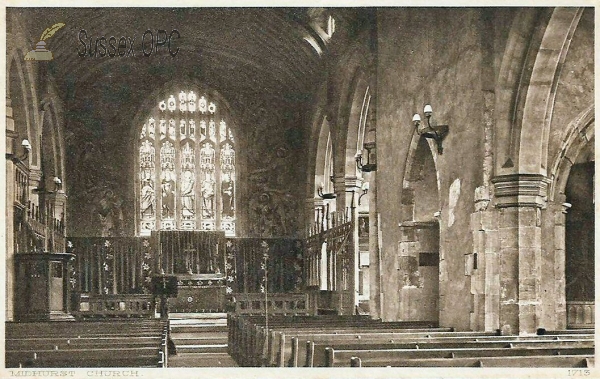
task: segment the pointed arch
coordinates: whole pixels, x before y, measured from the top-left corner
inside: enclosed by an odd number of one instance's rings
[[[497,176],[518,173],[547,175],[548,161],[548,142],[556,92],[563,64],[576,28],[583,12],[582,8],[567,8],[562,7],[551,9],[533,9],[523,10],[516,18],[513,24],[500,70],[497,88],[496,158],[495,167]]]
[[[148,235],[153,230],[222,230],[229,236],[234,236],[236,232],[239,167],[237,163],[238,154],[235,133],[235,118],[229,110],[228,104],[217,92],[197,83],[176,81],[154,92],[146,101],[136,116],[133,129],[137,133],[134,138],[136,157],[135,176],[137,234]]]

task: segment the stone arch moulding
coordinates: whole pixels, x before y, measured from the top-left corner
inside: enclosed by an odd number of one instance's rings
[[[551,181],[548,195],[550,201],[562,201],[561,197],[564,193],[571,168],[582,150],[590,143],[593,143],[595,135],[594,125],[596,120],[594,115],[595,109],[594,105],[591,105],[585,110],[568,125],[563,135],[560,149],[551,167],[550,176]]]
[[[39,150],[41,137],[41,128],[39,128],[37,106],[36,101],[37,98],[34,85],[33,76],[31,72],[31,64],[23,61],[23,54],[19,49],[14,49],[8,53],[7,60],[7,70],[8,74],[7,81],[7,96],[14,98],[13,94],[8,92],[9,90],[13,91],[16,89],[11,86],[11,82],[19,86],[18,89],[21,95],[22,105],[26,124],[25,127],[27,137],[32,147],[29,159],[31,167],[35,168],[39,167],[41,163]],[[19,78],[11,78],[13,72],[17,74]],[[14,115],[14,102],[12,105]]]
[[[357,170],[355,162],[355,155],[358,149],[362,152],[362,138],[365,134],[366,120],[367,115],[362,112],[369,109],[369,103],[365,108],[365,101],[369,101],[373,90],[370,85],[371,80],[359,66],[355,72],[347,94],[345,110],[343,119],[346,125],[345,135],[344,164],[346,177],[357,177]],[[362,135],[358,136],[362,126]]]
[[[530,9],[521,13],[513,23],[499,75],[497,103],[498,116],[496,142],[496,176],[521,173],[522,174],[547,175],[547,149],[555,97],[563,63],[568,51],[573,36],[584,9],[574,7],[566,8],[554,8],[551,12],[540,10]]]
[[[319,100],[312,110],[312,116],[307,127],[309,131],[310,139],[307,145],[308,154],[306,156],[307,169],[306,172],[306,199],[314,199],[317,183],[315,182],[316,168],[320,159],[319,142],[321,138],[323,123],[327,121],[326,87],[324,84],[319,90]]]
[[[413,134],[409,145],[403,177],[403,184],[402,188],[403,190],[402,197],[403,200],[405,196],[404,190],[410,188],[410,182],[409,178],[412,170],[415,163],[415,159],[416,153],[421,137],[416,131]],[[437,188],[437,193],[440,194],[441,187],[440,186],[440,177],[438,168],[437,157],[438,159],[437,150],[437,146],[434,141],[427,139],[426,141],[428,145],[434,163],[435,169],[436,180]],[[440,199],[438,199],[439,206],[441,207]],[[408,221],[403,219],[400,221]]]
[[[547,174],[548,142],[556,92],[564,61],[577,26],[583,12],[583,8],[557,8],[553,13],[546,30],[536,57],[523,111],[522,125],[520,141],[519,158],[519,173]],[[539,125],[543,125],[540,139]]]

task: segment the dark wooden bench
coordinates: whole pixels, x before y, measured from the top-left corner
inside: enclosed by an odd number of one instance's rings
[[[167,359],[168,323],[158,320],[138,320],[136,321],[43,322],[37,323],[6,323],[5,355],[6,367],[166,367]]]
[[[424,338],[429,335],[433,335],[439,333],[450,333],[452,328],[412,329],[406,329],[397,327],[385,328],[380,325],[373,327],[366,325],[359,325],[361,326],[339,328],[330,326],[317,328],[274,328],[270,331],[267,350],[269,358],[268,364],[274,366],[283,367],[290,364],[289,362],[297,361],[302,358],[297,357],[298,348],[294,349],[294,345],[301,339],[312,340],[315,335],[352,336],[360,338],[362,333],[371,333],[388,335],[395,334],[414,336],[421,336]]]
[[[327,365],[326,349],[330,347],[338,350],[392,350],[397,349],[425,351],[447,349],[507,349],[515,351],[519,349],[552,349],[559,354],[566,354],[560,349],[582,349],[593,352],[594,344],[594,339],[580,340],[582,339],[562,340],[545,339],[537,340],[500,337],[485,339],[455,339],[451,338],[421,339],[407,339],[403,341],[399,339],[392,343],[388,341],[379,339],[375,336],[361,341],[346,342],[338,341],[331,341],[322,342],[306,341],[306,349],[304,353],[296,354],[297,345],[292,353],[292,358],[287,364],[291,366],[303,362],[305,367],[321,367]],[[582,355],[586,353],[581,350]]]
[[[278,346],[280,339],[277,333],[281,330],[291,330],[308,329],[312,334],[316,331],[320,333],[329,331],[348,332],[355,332],[361,330],[394,330],[418,327],[431,327],[433,323],[423,322],[400,322],[384,323],[380,320],[376,320],[363,316],[284,316],[276,315],[268,318],[268,330],[266,326],[267,321],[264,316],[243,316],[228,314],[229,333],[228,337],[229,354],[242,366],[255,366],[275,364],[275,353],[280,350]],[[421,329],[424,331],[432,329]]]
[[[579,356],[580,360],[594,355],[594,347],[563,347],[547,346],[545,347],[520,347],[496,348],[492,347],[484,348],[443,348],[421,349],[383,349],[367,350],[363,349],[341,350],[329,347],[325,348],[326,358],[326,367],[350,367],[352,358],[360,358],[362,366],[378,367],[393,366],[402,366],[408,361],[422,361],[430,359],[447,359],[500,358],[500,357],[510,359],[517,357],[568,356]]]
[[[559,368],[582,367],[590,367],[590,357],[584,357],[579,355],[571,356],[559,356],[546,355],[542,356],[520,356],[498,357],[472,358],[437,358],[415,359],[401,359],[384,362],[379,362],[374,366],[370,366],[368,361],[364,361],[359,357],[355,357],[345,366],[354,367],[538,367]]]

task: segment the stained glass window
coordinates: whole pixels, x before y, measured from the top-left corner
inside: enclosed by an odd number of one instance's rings
[[[149,113],[142,126],[139,136],[139,184],[137,188],[138,204],[138,226],[140,235],[149,235],[152,230],[223,230],[229,236],[235,236],[236,210],[236,155],[234,137],[229,116],[216,99],[205,93],[183,90],[178,93],[167,93]]]

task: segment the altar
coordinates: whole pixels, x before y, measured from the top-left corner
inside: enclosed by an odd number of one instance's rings
[[[226,296],[226,279],[223,275],[215,274],[184,274],[182,275],[177,275],[177,297],[169,299],[169,311],[177,313],[200,313],[221,312],[225,312]]]
[[[227,291],[227,269],[225,261],[225,232],[211,231],[159,231],[154,233],[154,238],[158,245],[158,265],[162,274],[173,275],[177,278],[177,296],[169,299],[169,311],[177,313],[191,313],[224,312],[225,308]]]

